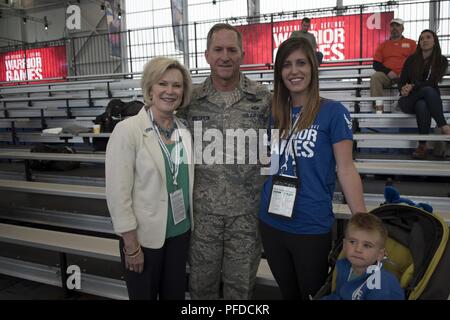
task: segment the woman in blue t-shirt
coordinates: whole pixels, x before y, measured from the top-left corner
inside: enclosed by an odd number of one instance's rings
[[[307,40],[300,38],[290,38],[279,47],[274,68],[274,90],[271,125],[271,175],[264,185],[259,216],[264,251],[273,274],[285,299],[307,299],[309,295],[314,295],[324,283],[327,275],[328,267],[327,257],[331,247],[331,229],[334,222],[332,202],[336,178],[336,172],[351,212],[366,212],[363,196],[361,180],[354,166],[352,158],[352,124],[349,112],[341,103],[319,98],[318,66],[313,49]]]

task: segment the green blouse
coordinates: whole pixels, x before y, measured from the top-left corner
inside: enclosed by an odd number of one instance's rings
[[[179,166],[179,170],[177,178],[177,187],[173,183],[173,178],[170,169],[169,161],[163,151],[165,166],[166,178],[166,182],[169,202],[168,207],[167,221],[166,234],[166,239],[180,235],[191,229],[191,224],[189,210],[190,205],[189,200],[189,177],[188,164],[182,159],[186,159],[185,150],[181,142],[181,155],[180,157],[182,160]],[[186,212],[186,217],[187,218],[175,225],[170,200],[170,193],[175,191],[180,188],[182,189]],[[171,155],[175,146],[175,143],[165,145]]]

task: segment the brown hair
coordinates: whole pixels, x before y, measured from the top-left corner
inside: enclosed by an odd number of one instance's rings
[[[288,39],[281,44],[277,52],[274,69],[274,89],[272,105],[272,114],[274,121],[275,129],[279,129],[282,137],[287,137],[291,124],[291,116],[290,95],[289,91],[285,85],[281,76],[284,62],[290,54],[296,50],[300,50],[306,55],[311,67],[311,81],[307,89],[307,97],[301,112],[301,117],[294,129],[295,133],[311,126],[319,111],[320,107],[318,68],[318,62],[313,48],[309,41],[305,38],[299,38],[295,37]]]
[[[155,57],[146,63],[142,75],[141,84],[144,100],[148,107],[151,103],[151,97],[150,93],[151,89],[159,80],[167,70],[172,69],[176,69],[180,71],[182,75],[183,79],[183,97],[180,105],[177,109],[187,106],[190,102],[192,90],[192,81],[189,73],[185,67],[177,60],[165,57]]]
[[[432,82],[436,84],[441,81],[446,73],[448,66],[448,62],[446,58],[442,56],[441,51],[439,40],[435,32],[429,29],[424,29],[421,33],[418,40],[418,45],[416,46],[416,50],[413,55],[414,63],[414,67],[412,70],[412,79],[416,80],[415,79],[425,72],[424,71],[431,68],[431,78]],[[434,39],[434,44],[432,53],[429,59],[424,60],[421,46],[420,45],[420,40],[422,36],[426,32],[430,33]]]
[[[388,234],[387,230],[381,219],[375,215],[370,213],[356,213],[352,215],[352,216],[347,225],[345,235],[347,238],[347,234],[350,228],[353,230],[357,229],[358,230],[368,231],[371,232],[375,232],[379,234],[381,239],[380,244],[381,248],[384,248],[386,240],[387,240]]]

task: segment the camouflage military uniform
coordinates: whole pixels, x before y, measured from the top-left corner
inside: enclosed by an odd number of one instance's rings
[[[208,129],[215,129],[224,136],[223,147],[219,153],[213,152],[224,164],[208,164],[200,156],[207,153],[208,148],[213,142],[205,136],[202,140],[198,133],[194,137],[194,148],[197,148],[193,203],[194,207],[194,232],[191,240],[190,263],[190,293],[192,299],[219,299],[220,280],[224,281],[224,299],[250,299],[253,292],[257,270],[259,265],[261,250],[257,213],[259,208],[260,194],[265,177],[261,175],[259,161],[255,164],[249,164],[249,159],[258,152],[248,152],[258,142],[254,140],[251,147],[247,138],[245,144],[245,157],[237,158],[236,148],[226,156],[220,153],[226,150],[227,129],[243,129],[241,133],[235,134],[242,137],[247,129],[262,130],[267,130],[270,110],[271,96],[265,86],[256,83],[241,74],[238,88],[224,100],[221,93],[215,90],[209,78],[195,88],[191,105],[176,114],[186,119],[193,134],[196,126],[202,125],[202,137]]]

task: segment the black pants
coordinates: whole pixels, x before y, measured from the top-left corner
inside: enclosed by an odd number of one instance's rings
[[[125,279],[130,300],[156,300],[159,295],[159,300],[184,300],[187,287],[186,267],[190,236],[190,230],[185,233],[165,240],[163,247],[159,249],[151,249],[142,247],[144,254],[144,270],[140,274],[126,269],[125,266],[123,250],[123,239],[120,240],[120,248],[122,264],[125,270]]]
[[[310,295],[314,296],[326,281],[328,270],[328,255],[331,249],[331,233],[316,235],[298,235],[285,232],[275,229],[260,220],[260,227],[264,252],[268,261],[269,266],[279,286],[282,295],[284,299],[297,299],[308,300]]]
[[[431,123],[431,117],[435,120],[438,127],[441,127],[447,124],[445,118],[444,119],[442,100],[438,90],[430,86],[426,86],[419,89],[419,90],[412,92],[408,96],[399,98],[399,107],[404,113],[415,114],[420,134],[429,134]],[[422,144],[425,141],[421,141]]]

